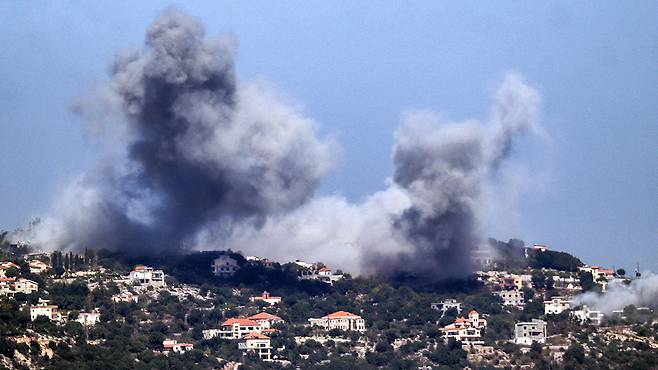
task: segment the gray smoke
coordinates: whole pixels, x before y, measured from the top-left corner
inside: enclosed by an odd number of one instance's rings
[[[614,280],[609,283],[605,293],[588,292],[579,295],[574,298],[574,305],[585,305],[609,315],[613,310],[621,310],[630,305],[634,305],[637,307],[650,307],[654,308],[658,307],[658,275],[646,273],[639,279],[632,280],[630,284],[626,284],[621,280]]]
[[[67,202],[58,207],[58,213],[40,228],[42,239],[55,247],[100,247],[139,252],[152,250],[175,249],[194,242],[196,235],[210,223],[229,231],[234,223],[262,224],[267,216],[298,207],[308,199],[333,164],[333,143],[316,138],[314,122],[302,116],[295,107],[283,102],[263,83],[243,84],[236,80],[234,62],[234,42],[231,37],[205,38],[203,27],[199,21],[177,10],[168,9],[148,27],[144,49],[118,56],[111,70],[111,82],[93,99],[86,99],[76,110],[99,125],[118,125],[98,117],[94,113],[118,109],[125,125],[119,144],[123,153],[77,180],[65,196]]]
[[[264,82],[244,83],[235,78],[233,38],[225,37],[205,39],[203,27],[197,20],[176,10],[167,10],[149,27],[143,49],[118,56],[112,68],[110,83],[76,107],[108,152],[109,160],[76,180],[60,198],[52,216],[44,219],[30,239],[46,247],[102,247],[142,253],[190,247],[202,249],[234,249],[278,259],[308,258],[355,272],[391,277],[407,274],[432,280],[464,276],[472,271],[470,253],[481,238],[479,226],[488,202],[492,180],[505,172],[501,164],[511,155],[515,138],[538,127],[540,95],[518,75],[509,73],[496,93],[489,122],[451,122],[429,111],[407,113],[395,135],[394,172],[385,189],[354,205],[340,196],[312,197],[313,193],[334,162],[334,143],[317,137],[315,123],[301,114],[299,109],[278,97]]]
[[[497,179],[505,175],[506,167],[501,165],[511,154],[515,139],[523,133],[537,131],[541,100],[538,92],[524,82],[520,75],[509,73],[495,94],[491,120],[486,125],[477,121],[451,122],[432,112],[420,111],[404,115],[401,126],[395,134],[394,160],[395,170],[387,189],[374,194],[356,205],[339,196],[317,198],[293,212],[268,219],[263,229],[242,228],[234,234],[229,244],[256,254],[264,252],[258,248],[265,243],[273,247],[267,251],[271,257],[292,258],[301,256],[326,262],[351,271],[393,278],[408,276],[421,278],[427,282],[463,277],[472,272],[471,254],[474,247],[483,239],[480,230],[484,210],[490,208],[492,188]],[[509,187],[501,192],[519,190]]]

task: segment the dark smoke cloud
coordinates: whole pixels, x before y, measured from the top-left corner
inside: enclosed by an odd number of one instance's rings
[[[125,157],[108,163],[81,178],[69,191],[72,203],[60,208],[60,215],[42,228],[50,244],[59,247],[103,247],[136,252],[180,248],[185,244],[192,244],[197,233],[210,223],[228,230],[235,223],[261,224],[267,216],[292,209],[304,203],[312,193],[332,164],[332,144],[316,138],[313,122],[300,115],[295,108],[283,103],[262,83],[240,84],[235,77],[233,40],[229,37],[205,39],[203,26],[196,19],[171,8],[165,12],[148,28],[144,50],[119,56],[111,69],[112,81],[96,99],[87,100],[76,109],[91,119],[99,106],[118,108],[126,124],[121,143]]]
[[[393,157],[395,168],[387,189],[373,194],[362,203],[353,204],[338,196],[318,198],[291,213],[271,218],[259,231],[249,227],[240,228],[229,243],[254,253],[263,253],[258,247],[266,243],[274,246],[266,252],[273,257],[309,256],[354,271],[391,278],[417,278],[429,283],[448,278],[464,277],[473,271],[471,252],[483,239],[480,226],[488,215],[504,219],[502,214],[494,212],[498,200],[491,193],[519,193],[522,189],[512,186],[513,182],[504,182],[505,188],[496,188],[495,183],[511,175],[508,167],[502,166],[512,153],[513,143],[522,133],[539,131],[538,117],[541,101],[539,93],[524,82],[520,75],[509,72],[495,94],[491,119],[485,124],[476,121],[452,122],[433,112],[421,111],[404,115],[400,128],[396,131]]]
[[[501,164],[510,156],[516,136],[536,129],[541,96],[517,74],[508,74],[494,97],[491,118],[486,125],[477,121],[451,122],[428,110],[406,114],[395,135],[394,172],[385,189],[356,204],[338,196],[312,197],[313,192],[334,163],[335,149],[333,142],[317,138],[314,121],[304,117],[295,106],[283,101],[263,82],[247,83],[236,80],[234,62],[234,41],[229,37],[206,39],[202,25],[197,20],[175,10],[168,10],[149,27],[143,50],[119,56],[112,67],[112,81],[91,98],[85,99],[77,109],[106,144],[111,160],[77,179],[61,197],[52,215],[33,231],[32,241],[51,248],[74,247],[103,247],[139,253],[178,249],[187,246],[200,249],[229,248],[272,258],[320,260],[348,271],[392,278],[407,274],[431,281],[464,276],[472,271],[470,252],[481,241],[480,226],[486,206],[491,203],[491,181],[507,170]]]

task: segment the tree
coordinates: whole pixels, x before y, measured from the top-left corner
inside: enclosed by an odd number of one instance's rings
[[[625,276],[626,274],[626,273],[625,269],[621,268],[619,270],[618,268],[616,272],[618,276]]]
[[[542,289],[545,287],[546,283],[546,277],[544,273],[540,270],[536,270],[532,272],[531,280],[534,288],[537,289]]]
[[[596,288],[596,284],[594,282],[592,274],[589,272],[581,272],[579,277],[582,290],[585,292],[594,290]]]

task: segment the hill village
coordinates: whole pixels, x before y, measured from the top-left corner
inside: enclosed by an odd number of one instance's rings
[[[403,369],[467,368],[473,369],[588,368],[653,368],[658,365],[657,321],[653,308],[631,306],[607,314],[577,303],[573,298],[584,291],[604,293],[612,280],[628,282],[640,276],[638,272],[628,277],[625,271],[584,264],[577,258],[542,245],[524,246],[491,240],[488,250],[477,250],[474,256],[481,267],[467,283],[450,286],[428,287],[380,282],[373,278],[353,277],[320,262],[291,261],[283,262],[231,252],[200,252],[133,263],[107,251],[63,252],[44,253],[32,251],[29,245],[3,243],[0,265],[0,369],[130,369],[259,369],[263,368],[320,369],[366,368]]]

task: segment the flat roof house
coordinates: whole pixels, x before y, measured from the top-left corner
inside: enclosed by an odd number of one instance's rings
[[[515,328],[514,343],[521,345],[530,345],[534,342],[541,343],[545,343],[547,334],[546,329],[547,323],[542,320],[534,319],[529,322],[520,322],[515,324]]]

